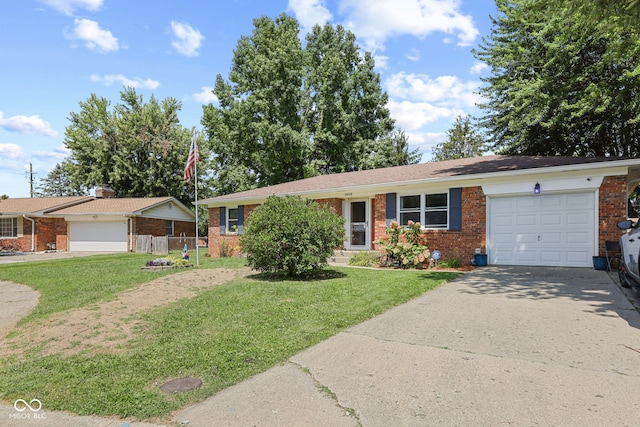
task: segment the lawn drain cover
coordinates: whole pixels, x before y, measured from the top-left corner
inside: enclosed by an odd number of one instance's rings
[[[202,385],[202,381],[198,378],[190,377],[186,377],[182,378],[178,378],[170,380],[166,382],[160,386],[160,390],[165,393],[172,393],[189,391],[199,387]]]

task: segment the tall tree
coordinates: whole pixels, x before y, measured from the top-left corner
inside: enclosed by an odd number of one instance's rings
[[[481,156],[487,149],[483,138],[471,122],[471,118],[467,115],[463,119],[462,115],[457,117],[451,129],[447,130],[447,140],[437,145],[433,151],[433,161],[439,161]]]
[[[203,124],[208,133],[214,157],[214,171],[217,175],[216,187],[220,194],[251,188],[259,184],[268,185],[303,178],[305,162],[311,147],[309,140],[303,130],[299,108],[302,96],[303,57],[297,21],[283,14],[274,21],[265,17],[254,20],[254,31],[251,37],[244,36],[237,42],[228,83],[218,74],[214,90],[220,104],[217,108],[210,105],[204,107]]]
[[[386,166],[397,161],[405,162],[416,157],[416,153],[409,153],[405,135],[394,132],[394,123],[386,107],[387,95],[381,90],[379,75],[374,72],[374,60],[370,53],[360,54],[353,34],[340,27],[316,26],[308,36],[304,50],[299,39],[299,26],[296,19],[283,14],[274,20],[264,17],[254,20],[254,31],[250,37],[244,36],[237,43],[228,82],[218,74],[213,92],[219,100],[219,106],[205,105],[202,123],[206,130],[212,150],[216,192],[222,194],[285,182],[322,174]],[[399,148],[403,155],[396,155]]]
[[[71,154],[69,167],[76,182],[89,188],[99,185],[109,185],[119,197],[133,197],[174,196],[186,204],[193,200],[193,186],[185,186],[182,178],[191,139],[191,131],[180,126],[177,114],[181,107],[180,102],[170,97],[160,102],[152,96],[147,103],[132,87],[121,91],[121,102],[110,109],[110,101],[92,94],[86,102],[80,102],[80,112],[71,112],[64,142]]]
[[[73,170],[74,166],[69,160],[65,160],[60,163],[56,164],[54,168],[49,172],[46,178],[41,178],[36,190],[36,196],[41,197],[76,196],[80,196],[89,194],[89,190],[80,183],[73,176]]]
[[[627,38],[631,33],[615,23],[619,17],[610,14],[602,21],[592,19],[580,8],[559,5],[557,0],[498,0],[497,5],[501,15],[493,19],[492,33],[475,52],[477,57],[491,66],[492,75],[484,80],[488,85],[481,90],[488,102],[480,106],[487,112],[482,122],[496,148],[505,153],[537,155],[636,156],[640,150],[640,66],[640,43],[628,45]]]
[[[381,89],[379,76],[374,70],[375,64],[371,53],[367,52],[362,57],[356,44],[355,35],[339,25],[335,28],[328,23],[321,27],[316,24],[306,38],[305,57],[306,74],[305,83],[304,121],[309,133],[313,136],[314,148],[313,157],[318,167],[317,174],[350,171],[367,168],[363,153],[368,157],[376,148],[374,143],[377,139],[389,134],[393,129],[393,121],[387,108],[388,96]]]

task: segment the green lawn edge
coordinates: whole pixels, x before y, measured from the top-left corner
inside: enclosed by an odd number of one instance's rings
[[[137,338],[118,354],[104,354],[64,356],[60,355],[42,356],[35,349],[21,358],[0,358],[0,399],[10,402],[25,396],[41,400],[46,410],[62,410],[81,415],[115,416],[140,420],[167,420],[173,412],[185,406],[201,401],[223,389],[284,362],[293,355],[353,326],[420,295],[456,277],[460,273],[405,270],[359,269],[345,267],[328,269],[323,280],[281,280],[258,274],[199,292],[195,297],[178,301],[167,307],[157,308],[140,316],[144,326]],[[193,376],[203,379],[203,387],[190,392],[167,395],[158,390],[164,380],[183,376]],[[144,256],[134,260],[112,257],[109,262],[120,269],[138,263]],[[41,304],[46,300],[51,287],[39,285],[41,290]],[[70,268],[64,263],[47,265],[50,271]],[[110,290],[98,299],[107,300],[114,290]],[[243,262],[224,261],[240,267]],[[8,276],[0,272],[0,281]],[[107,259],[97,258],[99,264]]]

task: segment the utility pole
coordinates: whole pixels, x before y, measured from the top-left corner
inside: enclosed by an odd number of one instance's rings
[[[30,161],[30,170],[29,174],[30,188],[30,197],[33,198],[34,196],[34,176],[32,164]]]

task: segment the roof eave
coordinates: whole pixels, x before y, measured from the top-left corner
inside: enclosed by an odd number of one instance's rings
[[[366,192],[368,190],[378,189],[382,190],[394,187],[427,184],[441,184],[451,182],[473,181],[531,175],[543,175],[570,172],[583,171],[609,170],[608,175],[622,173],[624,168],[640,165],[640,159],[628,159],[617,161],[571,164],[567,165],[520,169],[465,175],[460,175],[399,181],[352,186],[338,187],[318,190],[298,191],[283,193],[274,192],[271,195],[287,194],[305,196],[335,197],[341,192],[344,199],[353,195],[343,193]],[[260,196],[230,197],[220,196],[224,199],[214,200],[219,198],[201,200],[199,204],[212,208],[247,203],[258,204],[267,199],[270,195],[259,195]],[[613,170],[621,170],[614,173]]]

